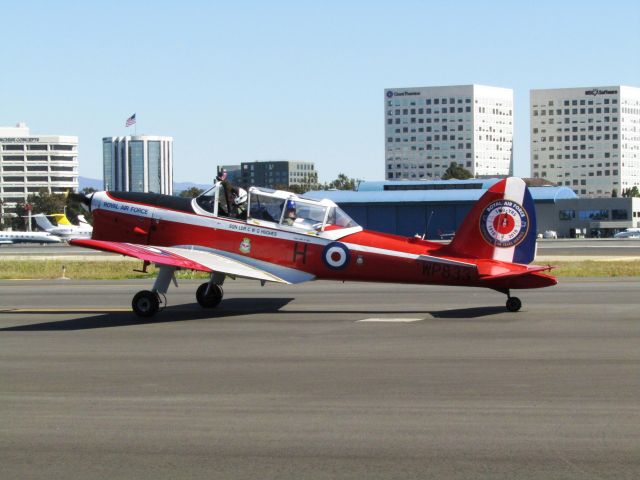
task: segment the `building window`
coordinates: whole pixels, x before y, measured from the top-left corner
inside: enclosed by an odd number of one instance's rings
[[[559,220],[564,221],[572,220],[575,219],[575,210],[560,210],[559,213]]]
[[[580,210],[579,213],[579,220],[608,220],[609,216],[609,210]]]
[[[614,220],[627,220],[628,218],[628,214],[627,210],[623,209],[612,209],[611,215],[611,219]]]

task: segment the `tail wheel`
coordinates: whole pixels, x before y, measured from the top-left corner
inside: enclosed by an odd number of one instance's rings
[[[506,303],[506,307],[509,312],[516,312],[520,310],[522,305],[522,303],[519,298],[515,297],[509,297]]]
[[[213,308],[219,305],[222,300],[224,292],[221,286],[214,284],[210,285],[209,291],[210,292],[206,293],[210,283],[202,283],[198,288],[196,292],[196,298],[198,303],[204,308]]]
[[[132,307],[135,314],[141,317],[151,317],[156,314],[159,309],[160,301],[157,293],[148,290],[144,290],[137,293],[133,298],[132,303]]]

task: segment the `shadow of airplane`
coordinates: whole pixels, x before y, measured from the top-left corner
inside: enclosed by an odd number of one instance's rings
[[[433,319],[464,320],[487,317],[500,314],[506,314],[505,308],[496,306],[455,309],[438,311],[418,310],[361,310],[333,311],[329,309],[319,310],[280,310],[294,300],[293,298],[237,298],[225,300],[218,308],[212,310],[202,309],[196,304],[181,305],[167,307],[152,318],[146,319],[138,317],[132,312],[114,312],[104,313],[96,311],[93,315],[90,308],[80,312],[76,309],[67,311],[61,310],[38,312],[50,315],[88,313],[86,317],[64,320],[43,322],[34,324],[0,328],[0,331],[65,331],[120,327],[147,324],[156,324],[206,319],[219,319],[245,315],[277,313],[284,315],[342,314],[359,315],[430,315]],[[34,313],[27,310],[10,312],[15,315],[33,315]],[[510,316],[503,321],[512,321],[514,317]]]
[[[218,308],[209,310],[203,309],[196,304],[170,306],[161,311],[152,318],[146,319],[137,316],[132,312],[112,312],[108,313],[96,312],[85,317],[66,320],[52,321],[33,324],[1,328],[0,331],[64,331],[119,327],[146,324],[156,324],[213,318],[223,318],[250,314],[271,313],[277,312],[294,299],[290,298],[245,298],[225,300]],[[78,314],[77,310],[57,310],[49,312],[37,312],[50,315],[65,314]],[[11,314],[34,315],[27,310],[23,312],[18,311]],[[91,313],[89,308],[81,313]]]
[[[510,313],[506,311],[505,306],[488,306],[484,307],[475,307],[428,312],[435,318],[440,319],[470,319],[474,318],[487,317],[492,315],[505,314]]]

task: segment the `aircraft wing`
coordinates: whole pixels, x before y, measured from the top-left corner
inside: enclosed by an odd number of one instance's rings
[[[164,247],[88,239],[74,239],[69,242],[70,244],[124,255],[140,259],[151,263],[174,266],[180,268],[209,272],[223,273],[231,276],[273,282],[289,284],[313,279],[315,276],[296,271],[286,272],[293,269],[285,269],[275,266],[271,269],[269,264],[257,266],[220,253],[182,247]]]

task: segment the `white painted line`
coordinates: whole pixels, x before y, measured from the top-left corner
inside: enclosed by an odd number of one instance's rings
[[[365,319],[357,320],[357,322],[376,322],[381,323],[385,322],[396,323],[407,323],[420,321],[425,319],[421,318],[367,318]]]

